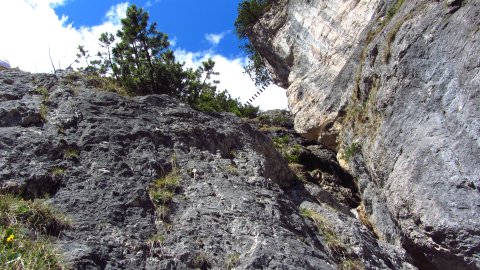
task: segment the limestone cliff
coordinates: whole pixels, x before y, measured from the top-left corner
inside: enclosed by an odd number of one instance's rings
[[[0,194],[15,194],[29,200],[47,197],[47,201],[71,221],[70,225],[51,239],[66,263],[67,269],[321,269],[415,269],[412,258],[401,248],[378,239],[368,227],[362,211],[357,215],[349,209],[358,205],[357,189],[352,186],[352,179],[336,161],[334,152],[312,141],[303,141],[288,130],[287,126],[261,128],[264,132],[277,134],[281,139],[272,140],[241,119],[229,114],[202,113],[165,95],[126,97],[103,91],[97,79],[77,73],[32,74],[12,69],[0,70]],[[276,149],[277,141],[291,144],[296,151],[302,151],[295,162],[304,162],[306,170],[300,171],[301,164],[288,164]],[[286,116],[272,116],[272,123],[283,123]],[[2,216],[0,227],[4,232],[5,220]],[[8,265],[1,265],[1,269],[10,269]]]
[[[480,80],[480,3],[474,0],[446,1],[315,0],[301,1],[279,0],[255,25],[255,37],[251,41],[266,61],[277,83],[287,88],[290,109],[295,114],[295,129],[306,137],[317,139],[337,151],[345,166],[356,178],[368,218],[374,230],[382,240],[404,248],[414,257],[416,265],[424,269],[480,269],[480,263]]]

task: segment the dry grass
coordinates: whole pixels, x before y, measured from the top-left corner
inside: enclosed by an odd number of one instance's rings
[[[50,270],[55,270],[66,269],[58,252],[53,246],[48,236],[51,235],[58,235],[60,231],[69,226],[70,222],[65,216],[57,212],[42,200],[29,201],[9,194],[0,194],[0,269],[25,270],[41,269]]]

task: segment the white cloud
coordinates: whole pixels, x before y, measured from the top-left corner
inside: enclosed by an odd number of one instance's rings
[[[121,3],[111,8],[106,14],[104,23],[96,26],[76,28],[68,23],[68,17],[56,15],[53,7],[65,4],[67,0],[17,0],[15,1],[0,1],[0,36],[2,40],[0,44],[0,58],[8,60],[12,67],[18,67],[29,72],[52,72],[52,65],[50,61],[49,52],[56,68],[67,68],[76,58],[77,46],[82,45],[93,54],[99,50],[98,39],[101,33],[106,32],[115,33],[120,27],[120,19],[125,13],[128,3]],[[12,10],[16,12],[6,12]]]
[[[216,46],[217,46],[224,37],[226,33],[227,32],[221,32],[223,33],[215,34],[205,34],[205,39],[215,47]]]
[[[35,7],[39,5],[46,5],[52,7],[56,7],[64,5],[69,0],[25,0],[23,1],[27,2],[30,6]]]
[[[121,3],[111,7],[110,8],[107,12],[105,16],[107,20],[106,21],[113,24],[114,25],[121,25],[121,19],[123,19],[124,18],[128,8],[129,4],[128,2],[124,2],[126,3]]]
[[[100,25],[88,27],[75,28],[68,21],[68,17],[56,15],[53,6],[65,4],[68,0],[18,0],[10,1],[0,0],[0,39],[0,59],[7,60],[12,67],[18,67],[23,70],[33,72],[53,72],[49,56],[49,49],[56,68],[66,68],[76,59],[77,45],[83,45],[93,56],[99,49],[98,39],[103,32],[117,33],[121,26],[120,21],[125,15],[129,3],[121,3],[110,8],[105,14],[104,22]],[[244,103],[257,92],[256,87],[247,75],[242,72],[246,58],[227,58],[216,53],[212,50],[203,52],[188,52],[177,48],[176,53],[178,61],[184,61],[188,67],[196,67],[209,58],[213,59],[216,63],[215,71],[220,72],[219,81],[218,90],[228,90],[232,97],[238,98]],[[252,104],[256,106],[260,106],[262,110],[287,107],[287,101],[284,89],[274,86],[269,86]],[[211,34],[205,36],[213,45],[217,45],[228,31],[220,34]],[[173,38],[171,42],[175,45],[177,39]]]
[[[150,7],[157,3],[161,2],[161,0],[155,0],[153,4],[151,0],[147,0],[147,1],[144,6],[146,7]]]
[[[175,36],[171,37],[169,36],[170,47],[172,47],[170,48],[176,47],[176,46],[178,42],[178,38]]]
[[[242,103],[246,103],[258,90],[248,75],[244,73],[243,67],[247,60],[246,58],[234,58],[230,59],[218,54],[211,50],[202,52],[190,52],[179,49],[175,51],[175,55],[178,61],[185,62],[185,66],[194,68],[199,66],[204,61],[210,58],[216,63],[215,68],[220,74],[215,80],[220,80],[220,84],[217,86],[218,90],[223,90],[227,89],[232,97],[239,98]],[[271,85],[264,90],[252,103],[255,106],[260,106],[261,110],[280,109],[284,109],[288,108],[286,94],[286,90],[275,85]]]

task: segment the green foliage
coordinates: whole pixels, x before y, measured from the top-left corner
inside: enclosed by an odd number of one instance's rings
[[[147,244],[149,244],[152,249],[155,246],[159,246],[163,245],[163,244],[166,240],[166,239],[165,235],[161,234],[156,234],[152,236],[147,240]]]
[[[173,171],[168,174],[153,181],[149,188],[149,197],[156,207],[159,216],[163,219],[167,218],[170,210],[169,207],[179,183],[180,178],[179,171],[174,165]]]
[[[241,47],[247,54],[249,60],[244,68],[245,71],[250,77],[254,82],[257,87],[262,89],[270,85],[273,81],[273,80],[268,70],[264,60],[258,52],[253,45],[248,42]]]
[[[60,257],[52,246],[49,240],[44,234],[57,234],[64,228],[69,227],[69,221],[62,215],[56,212],[42,200],[27,201],[9,194],[0,194],[0,269],[43,269],[50,270],[65,269],[61,261]]]
[[[41,118],[43,122],[47,122],[48,114],[48,107],[45,103],[41,103],[40,105],[39,112]]]
[[[311,219],[315,224],[319,233],[322,235],[328,249],[330,253],[334,258],[339,265],[339,270],[364,270],[365,268],[364,264],[359,260],[357,255],[349,248],[335,232],[332,228],[332,225],[328,221],[326,217],[319,213],[311,209],[301,208],[299,213],[304,217]]]
[[[301,215],[310,219],[314,222],[317,228],[319,233],[322,234],[327,246],[331,253],[338,257],[343,257],[348,254],[348,250],[344,243],[340,239],[332,229],[330,224],[329,224],[324,216],[317,212],[313,210],[305,208],[301,208],[300,213]]]
[[[71,148],[67,148],[64,152],[64,159],[69,160],[75,160],[79,158],[79,151],[75,148],[69,147]]]
[[[205,62],[203,62],[201,67],[197,68],[196,70],[190,69],[185,70],[185,75],[187,79],[185,82],[184,91],[180,93],[182,98],[194,107],[199,110],[207,112],[231,112],[240,117],[245,117],[252,118],[257,116],[259,109],[260,108],[249,105],[242,105],[238,99],[233,99],[227,91],[217,91],[215,84],[220,83],[213,79],[213,84],[211,83],[212,77],[220,73],[214,71],[215,62],[210,59]]]
[[[240,117],[254,118],[258,115],[259,108],[249,105],[242,105],[238,99],[233,99],[226,90],[218,93],[213,89],[204,89],[196,99],[192,101],[191,105],[201,111],[210,112],[231,112]]]
[[[276,147],[282,147],[286,146],[289,142],[289,138],[288,135],[283,135],[285,136],[277,137],[273,138],[274,143]]]
[[[299,158],[301,149],[300,145],[296,144],[294,146],[289,148],[284,155],[288,163],[299,163]]]
[[[410,19],[414,16],[415,13],[411,12],[403,17],[403,18],[399,19],[393,27],[387,34],[385,43],[385,51],[383,59],[384,63],[388,63],[390,59],[391,53],[391,45],[395,39],[397,33],[406,21]],[[398,1],[402,3],[404,2],[402,1]]]
[[[230,174],[235,176],[239,176],[239,172],[237,167],[235,165],[231,164],[224,166],[223,169]]]
[[[109,92],[114,92],[122,96],[130,96],[131,94],[128,89],[121,85],[115,78],[111,77],[103,76],[99,74],[91,73],[93,74],[88,74],[85,78],[87,82],[87,86],[94,87],[98,89],[103,90]]]
[[[240,38],[249,38],[253,35],[252,31],[253,27],[263,14],[270,8],[272,0],[243,0],[238,7],[238,14],[236,20],[234,24],[237,33]]]
[[[288,122],[290,119],[286,115],[278,114],[280,115],[275,115],[272,117],[271,117],[268,115],[262,114],[264,115],[259,116],[258,119],[262,124],[269,125],[279,126],[283,124]]]
[[[225,264],[226,269],[231,270],[231,269],[235,269],[235,267],[239,264],[240,260],[240,254],[236,252],[228,256],[228,257]]]
[[[295,144],[292,146],[289,145],[289,139],[288,135],[284,135],[284,136],[273,138],[274,145],[277,150],[281,153],[288,163],[299,163],[299,158],[301,150],[301,146],[297,144]]]
[[[212,78],[220,73],[214,71],[215,62],[209,59],[196,69],[184,68],[184,64],[176,62],[173,51],[169,49],[170,44],[167,35],[157,30],[155,22],[149,24],[149,14],[141,8],[131,5],[127,10],[126,18],[121,20],[122,28],[116,33],[117,41],[111,33],[103,33],[99,39],[102,50],[93,56],[82,46],[78,46],[77,62],[83,61],[86,67],[81,69],[88,74],[87,81],[89,85],[126,96],[134,95],[159,94],[168,94],[179,98],[200,110],[210,112],[216,112],[225,111],[232,112],[241,117],[255,117],[259,111],[258,107],[244,106],[236,99],[231,98],[229,94],[225,91],[218,92],[216,88],[217,81]]]
[[[348,259],[344,259],[339,266],[339,270],[365,270],[365,267],[363,263],[359,259],[355,259],[349,258]]]
[[[169,48],[169,43],[167,35],[157,30],[155,22],[149,23],[149,14],[141,8],[132,5],[127,8],[126,18],[121,19],[122,29],[117,32],[117,36],[120,40],[112,50],[113,54],[112,60],[115,64],[111,63],[113,74],[119,78],[120,82],[134,93],[139,94],[169,93],[174,88],[165,86],[171,86],[181,84],[181,77],[176,74],[169,74],[169,70],[176,65],[174,58],[173,53]],[[106,34],[101,37],[107,44],[111,44],[109,36]],[[182,66],[177,64],[180,71]],[[108,65],[103,65],[107,69]]]
[[[36,90],[37,93],[41,95],[42,95],[42,103],[40,104],[39,113],[41,118],[43,122],[47,122],[48,112],[49,94],[49,92],[47,88],[45,87],[38,87]]]
[[[56,232],[63,228],[68,227],[69,222],[65,217],[54,210],[43,200],[28,201],[8,194],[0,194],[0,226],[8,227],[21,225],[23,227],[44,233],[49,233]]]
[[[401,7],[403,4],[405,0],[397,0],[394,5],[390,8],[388,9],[387,14],[386,21],[389,22],[395,15]]]
[[[36,90],[37,93],[41,95],[42,95],[42,101],[44,102],[48,102],[49,96],[49,92],[47,88],[45,87],[38,87]]]
[[[3,236],[3,240],[0,244],[0,269],[22,269],[29,270],[33,269],[54,270],[67,269],[63,265],[60,257],[49,240],[38,237],[35,239],[31,239],[28,234],[17,228],[11,228],[5,229],[0,226],[0,236]],[[11,241],[6,241],[11,238]]]
[[[347,161],[348,161],[356,154],[360,152],[361,148],[360,144],[356,143],[352,143],[347,147],[345,148],[342,156],[340,157],[343,159]]]
[[[265,87],[272,83],[272,79],[270,75],[263,59],[250,41],[253,37],[253,28],[263,14],[272,6],[272,0],[243,0],[238,7],[238,14],[234,24],[238,37],[246,42],[242,47],[247,54],[249,59],[249,61],[245,67],[245,71],[254,81],[258,87]]]
[[[52,169],[51,174],[54,177],[60,177],[64,175],[66,170],[65,168],[61,167],[56,167]]]

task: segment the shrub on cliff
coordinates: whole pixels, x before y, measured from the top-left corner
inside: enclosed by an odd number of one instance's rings
[[[245,52],[247,53],[249,60],[245,68],[245,72],[253,79],[258,88],[264,88],[273,82],[263,59],[254,46],[251,41],[253,37],[253,28],[263,14],[269,9],[273,2],[270,0],[243,0],[238,7],[238,14],[235,23],[234,23],[237,35],[246,42],[242,47]]]
[[[253,33],[252,28],[260,18],[266,11],[270,7],[272,0],[245,0],[239,3],[238,10],[238,15],[234,24],[236,29],[236,31],[240,38],[250,38]]]
[[[171,49],[167,35],[157,30],[155,22],[149,24],[149,14],[141,8],[132,5],[127,9],[126,18],[121,20],[122,28],[115,34],[119,41],[115,44],[115,36],[109,33],[103,33],[99,40],[103,49],[93,59],[83,47],[79,45],[78,61],[85,61],[86,67],[82,69],[88,73],[97,76],[109,77],[117,83],[121,89],[126,89],[130,95],[162,94],[171,95],[181,99],[201,110],[216,111],[228,111],[244,117],[249,114],[258,112],[258,108],[247,105],[243,105],[237,100],[232,98],[224,92],[217,92],[215,84],[219,82],[212,79],[217,74],[214,70],[215,62],[211,60],[205,61],[198,69],[184,68],[183,64],[177,62]]]

